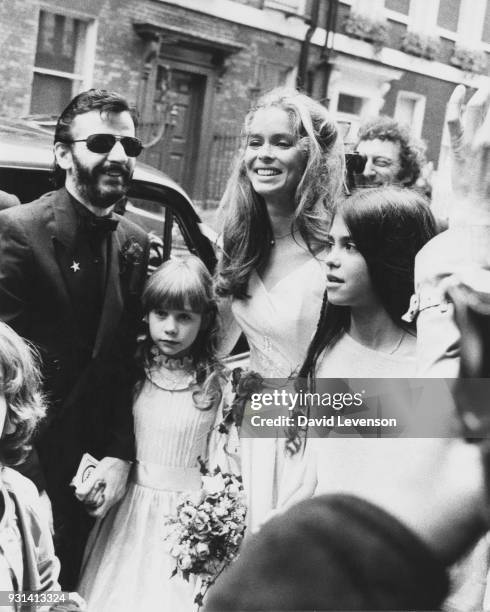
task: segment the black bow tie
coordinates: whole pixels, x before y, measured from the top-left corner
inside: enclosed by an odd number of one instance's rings
[[[98,217],[94,215],[86,216],[84,215],[81,219],[82,223],[81,224],[82,228],[88,233],[92,233],[103,234],[115,231],[118,225],[119,220],[111,216],[102,217]]]

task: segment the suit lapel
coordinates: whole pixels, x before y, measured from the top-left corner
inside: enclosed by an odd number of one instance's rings
[[[54,194],[52,202],[53,216],[48,223],[54,246],[55,257],[58,265],[56,273],[59,277],[59,283],[63,296],[68,308],[73,309],[71,285],[74,273],[73,264],[78,261],[76,239],[78,222],[76,212],[70,201],[68,192],[64,188]],[[110,247],[108,251],[105,291],[103,299],[103,305],[92,356],[98,355],[105,344],[112,339],[118,327],[123,310],[123,298],[121,284],[120,254],[126,235],[121,223],[112,235]]]
[[[49,232],[53,242],[54,254],[57,266],[54,267],[54,273],[58,278],[57,284],[59,287],[64,301],[69,308],[74,308],[70,296],[70,277],[73,273],[72,265],[75,260],[74,256],[75,252],[75,240],[77,228],[77,220],[75,211],[70,201],[67,191],[63,188],[54,194],[51,201],[52,214],[47,224]]]
[[[77,227],[78,222],[76,212],[70,201],[70,196],[63,187],[54,197],[52,202],[53,216],[50,231],[53,240],[55,256],[58,266],[57,272],[60,276],[60,285],[68,308],[74,310],[73,300],[70,296],[75,295],[72,282],[77,271],[74,270],[73,265],[80,262],[80,253],[76,243]],[[102,310],[93,350],[93,358],[99,353],[104,343],[112,337],[118,326],[123,308],[120,280],[119,254],[124,236],[124,230],[118,228],[111,237],[111,245],[108,251],[108,256],[105,289]]]
[[[107,340],[112,338],[119,324],[121,315],[123,310],[123,299],[121,289],[119,255],[121,251],[121,246],[124,235],[123,230],[118,227],[111,237],[111,246],[108,253],[106,280],[102,311],[93,351],[93,358],[99,353],[103,345]]]
[[[54,225],[53,230],[55,239],[62,244],[68,249],[72,249],[75,241],[77,229],[77,216],[74,207],[71,203],[69,195],[65,188],[61,188],[55,195],[52,201],[52,205],[54,214]]]

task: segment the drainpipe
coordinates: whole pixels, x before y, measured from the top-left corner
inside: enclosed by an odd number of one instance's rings
[[[333,48],[333,37],[336,30],[338,7],[338,0],[330,0],[326,17],[325,29],[326,33],[324,45],[322,49],[321,56],[318,66],[319,70],[319,89],[320,95],[323,100],[328,100],[328,89],[331,72],[332,67],[330,61]]]
[[[311,94],[312,86],[311,79],[308,79],[308,63],[311,39],[318,25],[320,0],[313,0],[310,23],[303,42],[302,45],[298,63],[298,71],[296,81],[297,87],[304,89]]]

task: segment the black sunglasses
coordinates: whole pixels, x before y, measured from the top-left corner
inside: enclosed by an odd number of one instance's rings
[[[125,152],[128,157],[137,157],[143,151],[143,144],[138,138],[126,136],[117,136],[113,134],[101,134],[92,134],[85,139],[81,139],[66,141],[68,143],[85,142],[88,149],[94,153],[103,154],[109,153],[117,142],[120,142]]]

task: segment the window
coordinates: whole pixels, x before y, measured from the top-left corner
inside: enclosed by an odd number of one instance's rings
[[[394,116],[396,120],[408,127],[412,135],[419,138],[421,136],[425,110],[425,96],[411,92],[403,91],[398,92]]]
[[[253,68],[254,80],[252,81],[256,96],[275,87],[280,86],[295,86],[297,70],[295,67],[285,65],[282,61],[270,60],[256,59]]]
[[[458,28],[459,15],[460,11],[461,0],[444,0],[439,3],[439,8],[437,18],[437,25],[452,32],[456,32]]]
[[[368,16],[375,20],[382,20],[384,15],[384,0],[370,0],[368,3],[364,0],[352,0],[351,6],[352,12],[358,14]]]
[[[331,108],[334,112],[336,121],[340,127],[340,131],[343,137],[344,143],[349,149],[354,144],[361,120],[361,116],[365,114],[369,104],[368,98],[355,95],[352,93],[347,93],[339,91],[337,96],[332,99]]]
[[[154,201],[143,198],[136,198],[132,197],[126,206],[125,217],[134,222],[148,232],[151,238],[150,261],[150,265],[153,269],[162,263],[164,255],[164,244],[162,236],[166,242],[165,249],[172,257],[185,257],[191,254],[182,232],[180,219],[176,215],[166,216],[167,207],[159,201]],[[166,232],[163,227],[167,224],[171,228],[171,232]]]
[[[487,0],[461,0],[459,4],[459,19],[457,35],[454,39],[459,47],[473,48],[478,51],[482,50],[490,50],[488,43],[490,43],[490,2]],[[447,34],[447,30],[440,35],[450,38]],[[481,43],[483,41],[483,49]]]
[[[304,14],[306,4],[306,0],[264,0],[264,8],[270,8],[282,11],[289,14]]]
[[[364,102],[363,98],[343,93],[340,93],[338,98],[337,109],[338,112],[343,113],[354,115],[360,115],[362,111]]]
[[[490,43],[490,2],[487,3],[483,27],[482,37],[482,41],[486,43]]]
[[[385,8],[392,11],[396,12],[401,13],[408,16],[410,8],[410,0],[385,0]]]
[[[57,115],[80,89],[85,76],[82,69],[86,63],[87,35],[89,24],[85,21],[76,18],[41,10],[40,12],[30,110],[31,114],[52,114]]]

